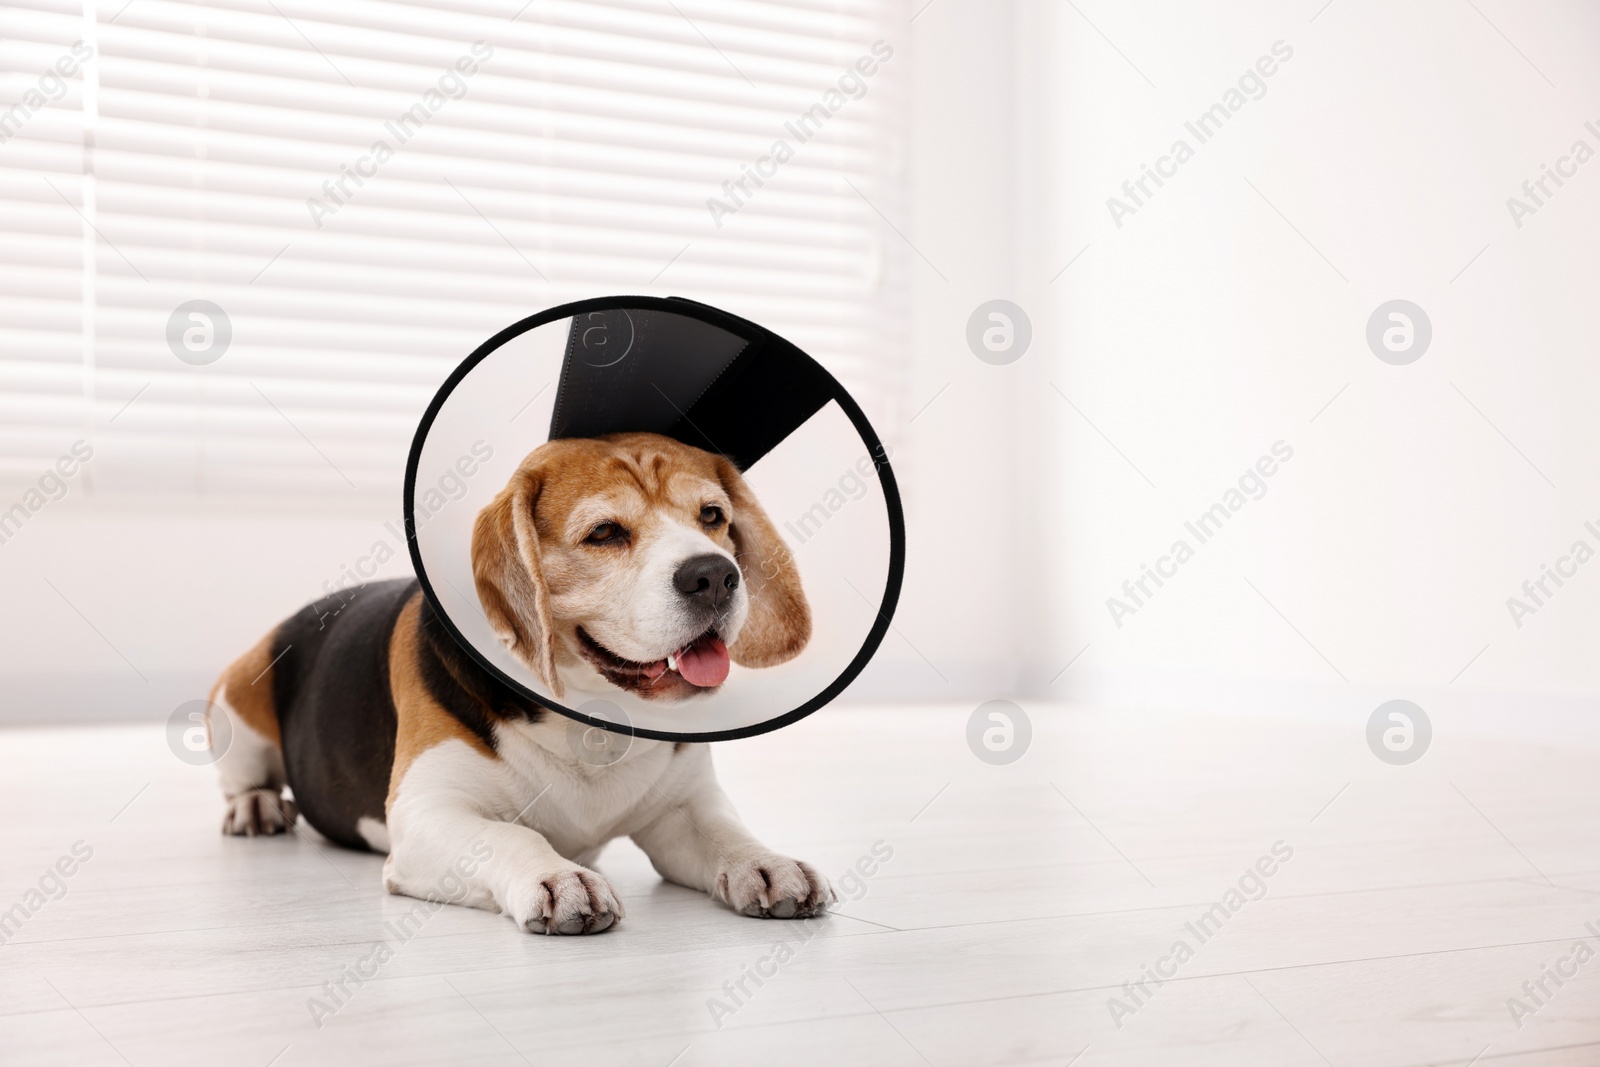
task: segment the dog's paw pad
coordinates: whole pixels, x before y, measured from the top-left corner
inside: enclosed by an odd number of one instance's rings
[[[539,879],[522,925],[531,933],[572,935],[598,933],[611,927],[624,917],[624,910],[613,888],[603,876],[582,867],[551,874]]]
[[[293,801],[274,790],[255,789],[243,792],[227,800],[222,828],[223,834],[253,836],[283,833],[292,827],[298,818],[298,811]]]
[[[773,854],[763,854],[726,863],[718,875],[714,895],[739,913],[752,917],[785,919],[810,917],[824,913],[835,897],[829,883],[808,864]]]

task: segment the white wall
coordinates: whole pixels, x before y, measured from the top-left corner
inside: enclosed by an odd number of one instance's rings
[[[1600,431],[1591,411],[1600,385],[1590,304],[1600,273],[1592,247],[1600,218],[1600,160],[1590,162],[1519,229],[1505,201],[1579,140],[1600,151],[1598,107],[1600,11],[1583,4],[1385,4],[1369,0],[1297,3],[1082,5],[1047,15],[1049,141],[1055,262],[1089,248],[1049,291],[1048,373],[1128,459],[1062,406],[1055,434],[1067,466],[1055,550],[1067,566],[1054,590],[1066,651],[1091,646],[1058,688],[1108,699],[1176,699],[1218,707],[1254,705],[1365,715],[1375,696],[1428,696],[1444,714],[1475,715],[1489,694],[1551,694],[1540,706],[1590,710],[1600,691],[1600,563],[1591,563],[1518,628],[1505,601],[1580,538],[1600,550],[1583,521],[1600,518]],[[1368,315],[1394,297],[1417,302],[1432,319],[1432,348],[1408,367],[1379,362],[1363,338]],[[1295,454],[1213,542],[1200,546],[1182,529],[1279,439]],[[1203,145],[1183,129],[1279,39],[1294,53],[1213,140]],[[1118,628],[1105,602],[1182,536],[1198,547],[1195,558]],[[1183,136],[1197,151],[1120,229],[1105,202]],[[1500,700],[1502,727],[1534,711],[1532,700]]]
[[[1048,611],[1034,566],[1043,531],[1031,517],[1034,485],[1016,458],[1027,378],[978,360],[964,337],[969,314],[980,304],[995,297],[1020,301],[1018,233],[1031,225],[1013,192],[1022,184],[1015,157],[1023,121],[1018,109],[1017,39],[1012,7],[967,0],[940,1],[922,12],[912,26],[915,112],[911,148],[912,215],[899,225],[914,246],[912,328],[914,418],[903,434],[894,460],[906,496],[909,555],[906,589],[895,629],[860,689],[876,696],[986,698],[1017,690],[1032,643],[1038,640]]]

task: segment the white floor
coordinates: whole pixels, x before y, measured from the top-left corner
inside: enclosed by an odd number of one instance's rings
[[[491,913],[446,907],[403,942],[384,925],[412,904],[381,892],[378,858],[320,846],[311,838],[223,839],[212,772],[174,759],[158,726],[0,732],[0,909],[11,908],[79,840],[94,853],[0,950],[0,1064],[269,1065],[336,1064],[763,1064],[969,1064],[1572,1065],[1600,1063],[1600,961],[1588,959],[1536,1004],[1522,989],[1600,929],[1600,754],[1464,739],[1436,720],[1433,750],[1409,768],[1381,764],[1364,746],[1364,716],[1342,731],[1278,721],[1234,721],[1030,706],[1036,733],[1028,755],[1009,768],[984,765],[965,746],[966,707],[886,711],[834,708],[770,736],[720,747],[720,773],[750,822],[773,843],[840,877],[882,840],[893,852],[847,906],[815,927],[738,917],[696,894],[661,884],[632,845],[614,844],[600,865],[622,892],[628,916],[617,930],[590,938],[530,937]],[[1279,841],[1294,853],[1204,944],[1189,928]],[[1127,1017],[1114,1021],[1108,1002],[1182,938],[1194,952]],[[369,973],[318,1026],[311,1000],[337,1005],[320,987],[355,968]],[[723,986],[782,957],[773,974],[734,999]],[[1538,1010],[1515,1023],[1506,1002],[1514,995]]]

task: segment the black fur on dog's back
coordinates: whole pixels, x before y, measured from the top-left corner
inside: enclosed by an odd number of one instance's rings
[[[354,849],[370,848],[357,826],[363,816],[383,823],[395,757],[397,714],[390,680],[390,659],[397,623],[408,602],[422,596],[416,579],[393,579],[351,588],[311,603],[284,621],[273,634],[273,702],[281,733],[287,781],[306,820],[329,840]],[[493,750],[495,720],[539,721],[544,711],[487,674],[457,646],[424,598],[416,614],[418,669],[430,697]]]

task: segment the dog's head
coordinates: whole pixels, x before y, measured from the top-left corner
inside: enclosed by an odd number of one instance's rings
[[[487,617],[502,642],[560,698],[568,684],[584,689],[602,688],[601,681],[649,699],[674,701],[713,691],[723,684],[731,661],[756,669],[785,662],[803,650],[811,635],[810,613],[791,554],[735,467],[724,458],[653,433],[551,441],[526,456],[506,486],[477,517],[471,548],[475,584]]]

